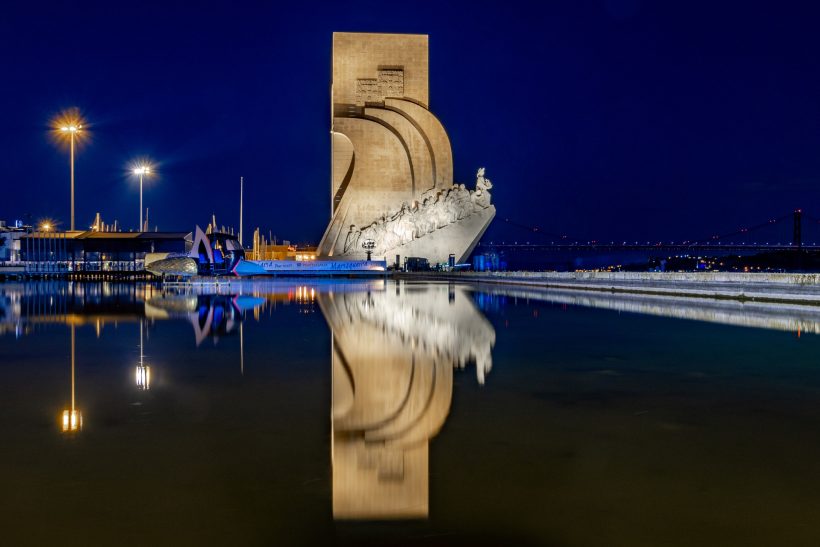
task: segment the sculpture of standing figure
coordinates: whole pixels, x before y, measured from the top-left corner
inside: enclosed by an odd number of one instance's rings
[[[402,243],[408,243],[414,240],[416,230],[414,216],[412,211],[408,210],[407,214],[400,220],[400,232],[402,239]]]
[[[358,243],[361,233],[361,231],[357,228],[355,224],[352,224],[349,229],[349,231],[345,240],[343,251],[345,253],[352,251],[358,250]]]
[[[490,180],[484,177],[485,168],[481,167],[477,173],[476,188],[473,195],[473,200],[474,204],[481,208],[488,208],[491,203],[491,196],[489,191],[493,186]]]
[[[434,204],[434,213],[433,217],[435,222],[434,226],[436,230],[445,227],[449,222],[449,213],[446,207],[446,195],[439,193]]]
[[[375,248],[378,253],[382,252],[384,248],[383,246],[386,234],[386,229],[384,216],[375,224],[374,228],[375,234],[373,238],[375,242]]]
[[[460,184],[455,191],[456,195],[457,215],[457,219],[460,220],[470,215],[473,211],[473,207],[470,198],[470,193],[466,188],[464,184]]]

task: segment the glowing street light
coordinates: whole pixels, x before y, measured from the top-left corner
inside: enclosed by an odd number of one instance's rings
[[[61,116],[54,121],[54,126],[60,137],[67,138],[70,142],[70,183],[71,187],[70,210],[70,230],[75,230],[75,216],[74,209],[75,199],[74,182],[75,178],[74,171],[74,161],[75,141],[84,130],[83,123],[78,111],[75,108],[61,115]]]
[[[367,239],[362,244],[362,248],[365,250],[368,262],[371,260],[372,251],[376,248],[376,244],[375,240]]]
[[[134,175],[139,177],[140,185],[140,201],[139,205],[140,209],[139,216],[139,226],[138,231],[140,232],[144,231],[143,220],[143,177],[151,174],[151,169],[149,165],[145,164],[141,164],[133,168],[132,172]]]

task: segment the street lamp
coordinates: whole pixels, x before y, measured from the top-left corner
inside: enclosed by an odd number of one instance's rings
[[[362,244],[362,248],[365,250],[368,262],[371,261],[371,255],[376,246],[376,242],[371,239],[366,239]]]
[[[133,174],[139,177],[140,185],[140,201],[139,206],[140,210],[139,215],[139,225],[138,232],[142,232],[144,230],[143,221],[143,176],[151,174],[151,167],[145,164],[142,164],[132,169]]]
[[[78,112],[75,109],[62,115],[55,121],[55,125],[61,136],[67,137],[70,142],[70,182],[71,186],[70,211],[70,230],[75,230],[75,217],[74,208],[75,199],[74,182],[75,178],[74,171],[74,162],[75,140],[79,138],[79,134],[84,131],[82,122]]]

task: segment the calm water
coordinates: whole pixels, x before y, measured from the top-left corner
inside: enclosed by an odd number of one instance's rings
[[[597,295],[480,288],[442,283],[342,282],[316,281],[251,283],[188,291],[127,284],[0,284],[0,462],[0,535],[3,545],[287,545],[291,544],[562,545],[817,545],[820,541],[820,342],[820,311]]]

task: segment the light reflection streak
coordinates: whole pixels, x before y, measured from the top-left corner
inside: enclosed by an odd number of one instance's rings
[[[135,377],[137,387],[141,390],[150,390],[151,374],[150,366],[146,366],[144,362],[144,337],[143,333],[144,325],[144,320],[140,318],[140,334],[139,349],[140,353],[139,358],[139,362],[136,368]]]
[[[501,297],[553,303],[563,305],[571,305],[617,311],[746,327],[760,328],[790,332],[820,334],[820,308],[813,305],[787,304],[783,303],[745,302],[707,298],[622,294],[605,294],[587,291],[550,289],[534,289],[499,287],[482,287],[479,302],[495,297]]]
[[[82,430],[83,420],[82,413],[76,408],[75,369],[76,353],[75,330],[75,325],[72,324],[70,328],[71,350],[71,404],[70,409],[63,410],[61,424],[63,433],[73,433]]]

